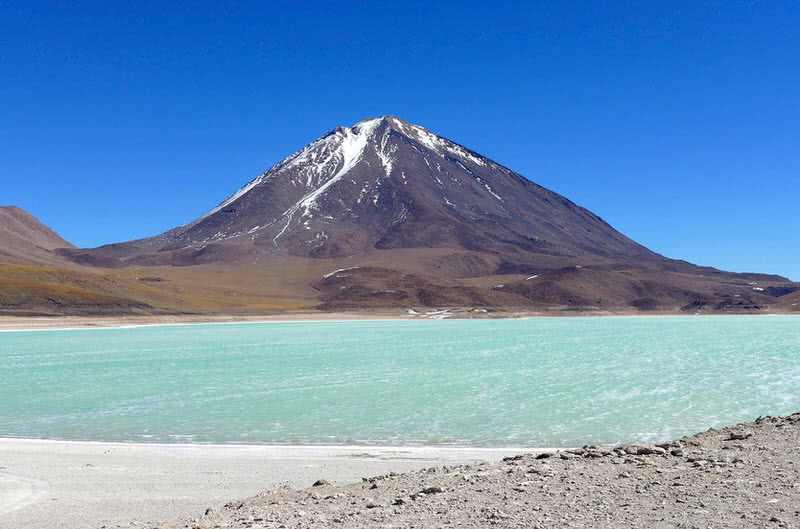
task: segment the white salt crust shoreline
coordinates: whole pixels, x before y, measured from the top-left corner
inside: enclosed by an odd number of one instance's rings
[[[425,321],[443,321],[445,318],[435,318],[423,313],[417,313],[418,318],[406,313],[387,315],[345,314],[304,314],[289,317],[285,315],[270,317],[261,317],[237,319],[213,318],[186,319],[180,318],[161,321],[148,318],[143,320],[118,318],[77,318],[65,317],[43,318],[8,317],[0,316],[0,333],[39,331],[94,330],[145,328],[150,327],[203,325],[234,325],[280,323],[314,323],[380,322]],[[800,319],[800,314],[776,312],[755,314],[708,314],[698,315],[679,313],[653,313],[647,314],[633,313],[549,314],[544,313],[512,314],[487,318],[465,318],[459,313],[451,313],[455,317],[447,319],[451,321],[463,320],[486,321],[508,320],[584,318],[635,318],[639,319],[669,317],[699,318],[716,317],[739,317],[743,318],[766,317],[794,317]]]
[[[504,448],[324,446],[163,444],[95,442],[0,438],[0,529],[71,529],[121,525],[138,520],[167,520],[189,515],[275,487],[305,488],[321,478],[335,484],[355,483],[365,477],[392,472],[403,472],[437,465],[479,461],[493,461],[532,449]]]

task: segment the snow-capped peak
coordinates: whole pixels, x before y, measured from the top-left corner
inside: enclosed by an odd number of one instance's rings
[[[362,121],[350,128],[344,127],[336,128],[335,133],[338,144],[331,154],[323,161],[316,164],[313,168],[317,173],[321,173],[332,159],[336,159],[338,166],[336,173],[320,185],[304,196],[284,213],[287,220],[283,228],[272,240],[277,245],[278,240],[286,231],[297,213],[302,210],[301,218],[309,216],[312,210],[317,207],[317,199],[335,184],[361,160],[371,137],[382,120],[379,118]]]
[[[425,163],[431,168],[430,156],[445,158],[458,164],[465,170],[472,173],[468,166],[495,165],[486,159],[455,143],[439,136],[418,125],[414,125],[399,118],[387,115],[364,119],[349,127],[340,126],[286,158],[248,183],[213,209],[195,221],[181,227],[187,229],[233,204],[255,188],[285,174],[293,186],[304,194],[282,214],[280,218],[266,224],[261,223],[253,229],[260,230],[276,223],[281,227],[273,239],[275,245],[295,220],[310,219],[319,207],[319,199],[344,178],[364,158],[366,153],[373,151],[379,162],[381,171],[376,176],[376,181],[390,177],[397,163],[396,157],[398,142],[391,139],[393,135],[403,136],[421,153],[426,152]],[[497,199],[502,202],[501,198],[477,175],[472,176]],[[365,186],[357,202],[360,203],[369,186]],[[435,161],[435,166],[441,171],[441,165]],[[377,204],[377,194],[371,200]],[[407,182],[404,172],[402,181]]]
[[[494,252],[515,244],[526,251],[539,248],[578,251],[592,245],[597,232],[604,235],[603,252],[625,247],[626,241],[603,222],[574,207],[554,193],[526,182],[521,176],[456,143],[426,129],[393,116],[380,116],[363,120],[347,127],[335,128],[255,178],[208,213],[197,220],[153,238],[152,245],[162,251],[193,249],[181,259],[213,260],[233,246],[256,255],[260,252],[311,257],[334,257],[392,248],[487,248]],[[159,262],[162,254],[152,257]]]
[[[315,205],[316,198],[322,194],[331,186],[337,182],[361,160],[370,138],[379,124],[381,119],[373,119],[360,122],[351,128],[345,128],[342,134],[342,139],[338,149],[337,155],[341,157],[341,165],[338,171],[329,179],[315,190],[304,197],[297,205],[304,209],[304,215],[308,214]]]

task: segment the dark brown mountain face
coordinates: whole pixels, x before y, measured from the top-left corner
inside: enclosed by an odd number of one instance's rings
[[[397,118],[385,117],[361,121],[352,128],[338,127],[256,178],[203,217],[153,238],[103,248],[107,254],[136,263],[202,262],[248,259],[265,253],[318,258],[351,256],[375,249],[446,247],[493,253],[539,253],[557,256],[654,257],[653,253],[616,231],[599,217],[559,195],[537,185],[510,170],[466,148]]]

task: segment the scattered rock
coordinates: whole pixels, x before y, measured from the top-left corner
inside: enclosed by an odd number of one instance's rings
[[[503,462],[487,462],[450,465],[401,474],[387,474],[340,487],[319,479],[314,486],[330,485],[323,502],[311,489],[280,488],[240,503],[232,503],[218,513],[207,508],[205,517],[197,521],[152,525],[158,529],[308,529],[320,527],[360,528],[447,527],[510,529],[611,527],[622,529],[649,527],[704,528],[798,527],[794,520],[800,515],[800,414],[783,418],[763,417],[759,423],[737,425],[734,433],[749,440],[746,448],[729,442],[732,429],[714,430],[668,443],[620,445],[611,450],[595,446],[506,458]]]
[[[445,491],[440,487],[438,486],[431,486],[423,489],[421,492],[427,495],[442,493]]]

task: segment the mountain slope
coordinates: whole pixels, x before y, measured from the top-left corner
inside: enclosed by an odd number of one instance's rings
[[[72,244],[66,241],[56,233],[26,211],[15,206],[2,206],[0,210],[0,262],[24,264],[61,264],[65,262],[54,250],[61,248],[75,248]]]
[[[785,310],[793,312],[800,312],[800,291],[796,291],[785,295],[780,298],[781,305]]]
[[[256,178],[201,218],[153,238],[104,247],[101,251],[131,263],[154,264],[252,260],[266,254],[320,258],[351,256],[375,249],[444,247],[490,253],[533,253],[565,257],[592,256],[608,258],[631,257],[651,258],[656,255],[613,229],[600,218],[563,197],[466,148],[397,118],[385,117],[361,121],[351,128],[338,127]]]

